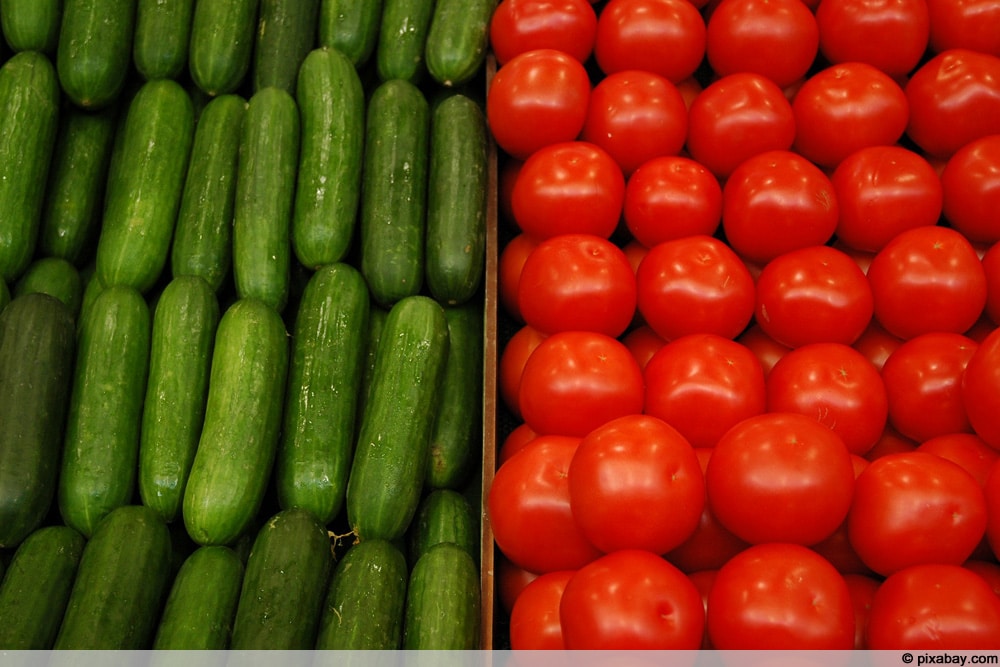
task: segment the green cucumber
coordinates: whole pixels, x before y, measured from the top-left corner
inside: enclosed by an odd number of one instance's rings
[[[37,240],[48,172],[58,132],[59,118],[59,85],[53,65],[46,55],[34,51],[24,51],[14,55],[0,67],[0,146],[0,208],[4,216],[0,231],[0,277],[10,284],[23,272],[34,256]]]
[[[377,351],[383,328],[389,311],[373,302],[370,308],[369,321],[360,389],[358,409],[358,415],[362,415],[370,395]]]
[[[63,0],[4,0],[0,5],[0,22],[5,40],[13,51],[37,51],[51,54],[57,45],[62,15]]]
[[[32,292],[40,292],[56,297],[68,307],[74,318],[78,315],[82,299],[83,286],[79,270],[68,260],[57,257],[41,257],[32,262],[14,285],[13,296],[15,297]]]
[[[39,293],[31,293],[12,299],[0,312],[0,548],[14,548],[44,521],[51,507],[57,485],[58,463],[69,400],[75,344],[75,329],[72,314],[66,305],[54,297]]]
[[[205,106],[197,122],[188,169],[182,193],[171,254],[171,268],[174,276],[193,275],[203,277],[217,292],[230,273],[232,260],[231,246],[240,140],[247,103],[241,96],[230,94],[212,98]]]
[[[79,328],[73,384],[65,433],[63,456],[58,492],[59,508],[65,523],[90,537],[101,519],[114,509],[131,502],[135,484],[143,401],[147,382],[151,322],[147,303],[137,290],[124,286],[107,286],[97,295]]]
[[[223,650],[228,648],[234,619],[243,580],[244,564],[233,550],[225,546],[204,546],[196,549],[185,559],[176,575],[165,603],[152,646],[153,650]]]
[[[489,26],[497,0],[436,0],[433,16],[428,31],[425,47],[425,59],[427,70],[436,82],[446,87],[453,87],[465,84],[484,71],[484,64],[489,43]]]
[[[16,550],[0,586],[0,647],[4,650],[51,650],[63,618],[85,543],[83,536],[72,528],[54,525],[40,528],[30,534]]]
[[[319,15],[319,0],[260,0],[251,73],[251,90],[255,92],[271,86],[280,88],[294,95],[298,70],[306,56],[317,45],[317,23]]]
[[[195,3],[189,42],[189,70],[194,83],[208,95],[213,96],[237,92],[249,71],[257,19],[259,0],[203,0]]]
[[[423,285],[425,257],[427,178],[429,155],[429,106],[421,90],[400,78],[380,84],[371,96],[367,110],[362,197],[360,209],[361,268],[374,298],[380,305],[389,306],[404,297],[419,294]]]
[[[137,0],[137,4],[133,45],[133,59],[137,72],[147,80],[170,78],[177,79],[185,70],[188,58],[190,33],[195,0]]]
[[[460,492],[449,489],[437,489],[426,495],[421,502],[408,534],[408,551],[409,561],[414,564],[434,545],[444,542],[449,542],[464,548],[475,561],[479,554],[479,531],[475,511],[467,499]]]
[[[60,629],[53,648],[57,650],[137,650],[150,648],[163,600],[169,585],[171,551],[170,533],[166,525],[154,511],[142,505],[125,505],[114,510],[101,521],[84,547],[77,573]]]
[[[236,291],[240,298],[254,297],[262,300],[280,313],[286,304],[289,296],[291,258],[290,223],[293,209],[300,140],[300,121],[298,107],[293,97],[284,90],[272,87],[263,89],[253,95],[248,102],[241,140],[234,209],[233,246],[233,269]]]
[[[76,328],[78,333],[90,310],[97,296],[103,291],[104,287],[96,273],[95,263],[92,261],[81,269],[81,279],[83,287],[80,307],[79,312],[76,318]]]
[[[472,556],[463,548],[453,543],[443,542],[428,549],[413,566],[408,584],[404,629],[403,649],[408,650],[473,650],[478,649],[481,607],[480,575]]]
[[[203,427],[183,498],[182,515],[189,535],[198,545],[231,544],[250,526],[260,508],[270,477],[278,442],[288,361],[287,333],[280,315],[262,300],[239,299],[223,313],[216,331]]]
[[[336,518],[342,508],[354,445],[358,399],[367,337],[370,301],[366,284],[358,271],[348,264],[331,264],[318,270],[306,284],[296,315],[285,401],[284,426],[276,462],[276,484],[279,503],[284,508],[301,507],[309,510],[326,525]]]
[[[301,149],[292,222],[292,246],[298,260],[305,266],[313,269],[343,260],[350,249],[358,214],[364,144],[365,98],[361,80],[355,68],[345,55],[332,48],[322,48],[309,52],[299,69],[296,97],[301,116]]]
[[[11,297],[10,291],[7,285],[5,280],[0,276],[0,312],[9,304]]]
[[[376,356],[369,398],[362,416],[346,496],[347,519],[358,540],[375,539],[395,540],[403,536],[417,509],[426,472],[430,441],[449,349],[447,320],[441,306],[429,297],[418,295],[399,300],[389,312],[381,336]]]
[[[145,293],[156,283],[167,261],[179,207],[194,131],[193,105],[185,89],[177,81],[161,79],[144,83],[129,106],[117,174],[109,184],[107,205],[97,247],[97,271],[105,285],[126,285]]]
[[[139,448],[138,491],[143,503],[157,511],[168,523],[179,515],[188,476],[199,440],[205,409],[212,349],[221,310],[216,295],[209,284],[197,276],[181,276],[172,280],[162,291],[153,314],[148,381],[143,409]]]
[[[319,23],[319,46],[339,49],[357,68],[367,63],[374,51],[377,43],[383,4],[383,0],[321,0]]]
[[[336,566],[331,577],[321,617],[319,631],[315,648],[319,650],[395,650],[401,647],[403,618],[406,590],[409,574],[405,557],[398,547],[389,541],[373,539],[352,545]]]
[[[382,12],[377,43],[375,49],[375,65],[378,78],[383,81],[400,79],[419,84],[426,70],[425,59],[426,42],[434,11],[435,0],[383,0]]]
[[[318,625],[332,564],[331,544],[326,528],[311,512],[298,508],[279,511],[259,530],[249,555],[233,628],[231,646],[232,650],[312,650],[315,645]]]
[[[107,106],[121,94],[131,67],[137,0],[64,0],[63,11],[56,53],[56,66],[63,91],[72,102],[84,108],[97,109]]]

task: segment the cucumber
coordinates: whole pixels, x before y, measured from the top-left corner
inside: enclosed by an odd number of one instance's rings
[[[409,573],[404,555],[393,543],[384,540],[372,539],[352,545],[336,566],[331,577],[321,617],[315,650],[395,650],[401,647],[404,604]]]
[[[147,304],[139,292],[127,286],[107,286],[98,294],[79,328],[75,369],[65,434],[62,464],[58,492],[59,508],[65,523],[90,538],[101,519],[114,509],[131,502],[135,484],[142,409],[147,380],[150,343],[150,316]]]
[[[13,292],[14,297],[33,292],[40,292],[56,297],[66,305],[74,318],[78,315],[82,299],[83,286],[79,271],[72,263],[65,259],[57,257],[40,257],[32,262],[15,284]]]
[[[328,534],[325,528],[311,512],[298,508],[279,511],[258,532],[249,556],[233,628],[231,646],[232,650],[312,650],[315,645],[320,615],[332,565],[332,552]]]
[[[242,585],[244,564],[231,548],[223,546],[204,546],[196,549],[184,561],[176,575],[165,603],[152,645],[153,650],[223,650],[228,648],[236,609]]]
[[[68,407],[75,347],[75,328],[70,308],[54,297],[39,293],[30,293],[13,299],[0,312],[0,548],[14,548],[44,521],[51,507],[57,483],[58,462]]]
[[[415,84],[420,82],[426,70],[425,59],[426,42],[434,11],[435,0],[383,0],[383,4],[378,37],[375,52],[375,65],[378,78],[383,81],[398,79],[405,80]]]
[[[60,626],[74,581],[85,542],[81,534],[69,527],[54,525],[40,528],[30,534],[18,547],[8,567],[0,589],[0,647],[4,650],[51,650]]]
[[[292,246],[298,260],[305,266],[313,269],[343,260],[350,250],[358,213],[364,144],[365,98],[360,78],[353,65],[343,53],[331,48],[322,48],[309,52],[299,69],[296,97],[301,116],[301,148],[292,222]]]
[[[194,83],[208,95],[213,96],[237,92],[249,71],[258,11],[259,0],[202,0],[195,3],[189,40],[189,71]]]
[[[166,525],[154,511],[142,505],[126,505],[113,510],[99,524],[84,548],[64,617],[53,647],[57,650],[137,650],[150,648],[163,600],[169,585],[171,551],[170,533]]]
[[[260,0],[251,73],[251,91],[256,92],[267,87],[278,87],[294,95],[298,70],[306,56],[316,46],[318,30],[319,0]]]
[[[429,297],[418,295],[399,300],[389,312],[385,322],[376,356],[369,398],[362,417],[346,495],[347,517],[352,530],[360,541],[377,538],[395,540],[403,536],[417,509],[425,477],[431,433],[439,404],[440,391],[449,349],[447,320],[441,306]]]
[[[183,498],[182,512],[185,525],[191,538],[200,545],[230,545],[250,526],[260,507],[270,478],[278,442],[288,361],[287,335],[284,323],[276,311],[260,299],[239,299],[223,313],[216,331],[203,427]]]
[[[5,40],[13,51],[37,51],[51,54],[55,49],[58,41],[62,12],[63,0],[4,0],[0,5],[0,22]]]
[[[425,254],[429,108],[423,93],[411,83],[397,78],[379,85],[371,96],[367,110],[362,197],[360,209],[361,269],[377,302],[387,307],[404,297],[419,294],[423,285]]]
[[[347,57],[355,67],[360,67],[368,62],[376,47],[381,19],[383,0],[321,0],[318,34],[319,46],[337,49]]]
[[[301,507],[309,510],[325,525],[337,517],[342,508],[354,445],[358,399],[367,337],[370,301],[366,284],[358,271],[348,264],[332,264],[317,270],[305,287],[296,316],[285,400],[284,427],[276,461],[276,483],[278,499],[282,508]]]
[[[449,489],[437,489],[427,494],[422,500],[408,534],[408,552],[409,562],[413,564],[434,545],[444,542],[449,542],[464,548],[475,561],[479,555],[479,531],[475,511],[467,499],[460,492]]]
[[[489,43],[489,26],[497,0],[436,0],[432,18],[428,30],[425,47],[425,60],[428,73],[438,83],[446,87],[453,87],[465,84],[484,71],[484,64]]]
[[[80,307],[79,312],[76,318],[76,328],[78,333],[90,310],[91,311],[97,296],[103,291],[104,287],[96,273],[96,268],[93,261],[81,268],[81,279],[83,287]]]
[[[413,566],[409,577],[404,624],[403,649],[408,650],[474,650],[478,648],[481,607],[480,579],[478,569],[472,557],[465,549],[453,543],[443,542],[428,549]]]
[[[389,311],[372,302],[369,313],[369,323],[365,351],[365,355],[362,373],[358,409],[358,415],[363,414],[370,395],[377,351],[383,328]]]
[[[240,140],[247,101],[238,95],[230,94],[212,98],[203,109],[196,126],[188,169],[183,188],[171,253],[171,269],[174,276],[195,275],[204,278],[217,293],[230,272],[232,260],[231,246]]]
[[[56,53],[56,67],[61,86],[68,99],[82,108],[97,109],[107,106],[119,96],[125,84],[131,65],[137,0],[64,0],[62,17]]]
[[[280,313],[286,304],[289,296],[291,255],[290,224],[293,208],[300,139],[300,120],[297,104],[289,93],[274,87],[262,89],[250,98],[244,121],[237,174],[232,245],[233,271],[237,294],[241,298],[254,297],[262,300]]]
[[[0,153],[0,208],[5,216],[0,227],[0,277],[9,285],[25,270],[35,253],[48,172],[58,131],[59,117],[59,85],[51,61],[44,54],[33,51],[24,51],[14,55],[0,67]]]
[[[137,0],[137,4],[133,45],[133,60],[137,72],[147,80],[160,79],[178,79],[187,66],[191,26],[195,0]]]
[[[162,291],[153,313],[148,381],[144,402],[139,447],[138,489],[142,503],[156,510],[169,524],[179,515],[187,479],[198,444],[205,410],[212,349],[221,310],[216,295],[208,283],[198,276],[181,276],[172,280]]]
[[[11,296],[9,288],[1,276],[0,279],[0,312],[10,303]]]
[[[193,105],[185,89],[177,81],[161,79],[144,83],[129,106],[119,164],[114,179],[109,183],[106,209],[97,247],[97,271],[105,285],[126,285],[145,293],[156,283],[167,261],[179,207],[194,131]]]

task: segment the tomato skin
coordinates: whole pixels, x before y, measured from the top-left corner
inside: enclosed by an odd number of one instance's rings
[[[949,158],[941,175],[943,195],[943,214],[952,227],[963,234],[974,243],[994,244],[1000,240],[1000,218],[995,214],[1000,208],[1000,133],[976,139],[960,148]]]
[[[495,555],[495,568],[498,598],[502,609],[509,615],[517,598],[524,587],[539,575],[520,568],[512,563],[501,551]]]
[[[635,240],[648,248],[662,242],[695,235],[714,235],[721,221],[722,190],[718,180],[701,164],[683,156],[662,156],[643,163],[627,179],[623,209],[625,223]]]
[[[995,558],[1000,558],[1000,463],[995,463],[989,473],[983,487],[988,509],[988,519],[986,531],[986,540]]]
[[[1000,453],[989,446],[979,437],[971,433],[950,433],[927,439],[918,446],[916,450],[932,453],[952,461],[961,466],[975,478],[984,488],[989,475],[993,467],[1000,458]]]
[[[586,62],[591,55],[596,37],[597,15],[592,5],[585,0],[503,0],[495,7],[490,24],[490,46],[500,67],[520,53],[543,48],[550,48],[564,52],[582,63]]]
[[[666,344],[666,341],[652,330],[648,325],[643,324],[637,326],[631,330],[622,338],[622,342],[626,345],[635,358],[641,368],[644,369],[651,357],[661,348]]]
[[[870,615],[872,601],[880,585],[880,581],[868,575],[851,573],[844,575],[844,579],[847,584],[853,604],[855,616],[855,635],[854,650],[867,650],[867,628]]]
[[[516,331],[506,342],[500,354],[497,367],[498,385],[499,394],[504,405],[515,417],[520,418],[519,391],[522,376],[525,364],[533,351],[547,336],[530,326],[524,325]]]
[[[1000,241],[988,248],[981,261],[987,278],[987,302],[984,309],[984,315],[995,325],[1000,324]]]
[[[979,345],[976,351],[969,360],[962,378],[961,391],[967,415],[975,433],[994,449],[1000,450],[1000,421],[997,416],[1000,405],[1000,329],[995,329]]]
[[[860,352],[881,372],[887,359],[902,343],[901,339],[887,332],[877,320],[873,319],[862,335],[851,346]]]
[[[496,457],[496,465],[499,466],[514,454],[539,436],[526,424],[520,423],[514,428],[504,437],[497,450]],[[562,436],[549,436],[552,437],[564,437]]]
[[[754,322],[735,340],[752,351],[760,362],[766,378],[769,375],[777,361],[793,348],[777,341],[765,332],[758,323]]]
[[[921,0],[824,0],[814,9],[819,33],[819,48],[824,57],[831,63],[862,62],[873,66],[893,77],[902,77],[910,73],[918,64],[928,45],[930,30],[928,3]]]
[[[559,616],[559,609],[563,591],[575,571],[567,570],[542,574],[526,585],[515,600],[510,615],[509,638],[512,650],[561,650],[565,648]]]
[[[956,48],[964,48],[994,55],[1000,57],[1000,33],[995,29],[1000,19],[1000,7],[990,0],[968,0],[960,2],[955,0],[927,0],[930,24],[929,46],[933,52],[939,53]]]
[[[870,462],[891,454],[910,452],[915,451],[919,443],[898,433],[891,426],[887,426],[883,434],[873,447],[865,454],[864,458]]]
[[[520,233],[511,238],[499,253],[497,274],[499,299],[505,314],[520,323],[524,323],[517,301],[518,287],[523,266],[529,254],[538,245],[538,241],[524,233]]]

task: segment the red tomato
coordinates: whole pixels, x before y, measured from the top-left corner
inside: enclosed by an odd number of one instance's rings
[[[512,192],[512,204],[515,220],[522,231],[540,240],[567,233],[588,233],[608,239],[618,226],[624,201],[625,179],[620,167],[608,153],[596,145],[581,141],[570,141],[540,148],[525,161],[519,173]]]
[[[494,565],[497,584],[497,592],[501,607],[508,615],[512,610],[516,599],[525,586],[539,575],[520,568],[512,563],[501,551],[495,555],[495,561]]]
[[[645,412],[664,420],[679,431],[695,447],[713,447],[718,439],[732,426],[745,419],[763,413],[766,405],[764,376],[760,363],[752,352],[733,340],[712,334],[691,334],[669,342],[650,359],[645,368]]]
[[[906,76],[918,65],[927,48],[930,30],[928,4],[923,0],[822,0],[815,11],[819,34],[819,48],[824,57],[831,63],[862,62],[873,66],[895,78]]]
[[[502,0],[494,10],[489,29],[490,45],[497,62],[501,66],[519,54],[533,50],[545,48],[559,50],[584,63],[590,58],[596,38],[597,15],[592,5],[586,0]]]
[[[625,254],[634,273],[638,270],[638,266],[640,265],[642,260],[648,252],[648,248],[644,246],[634,239],[631,239],[624,245],[622,249]]]
[[[886,360],[902,343],[901,339],[887,332],[877,321],[873,319],[862,335],[851,346],[860,352],[881,372]]]
[[[520,423],[514,428],[504,437],[497,450],[496,457],[496,465],[499,466],[514,454],[539,436],[526,424]],[[551,437],[566,437],[564,436],[548,436]]]
[[[688,573],[688,577],[698,590],[702,598],[703,607],[706,615],[706,627],[703,636],[702,644],[700,648],[704,650],[708,650],[713,648],[707,630],[707,619],[708,597],[710,591],[714,583],[717,574],[717,570],[700,570],[700,571]]]
[[[902,88],[887,74],[871,65],[860,62],[844,62],[824,69],[808,78],[798,90],[792,103],[797,132],[793,147],[797,152],[821,166],[832,168],[851,153],[866,147],[895,145],[906,129],[909,116],[907,98]]]
[[[887,426],[879,441],[865,455],[866,460],[873,461],[886,455],[914,451],[919,444],[912,440],[901,435],[890,426]]]
[[[1000,458],[1000,453],[992,448],[976,435],[969,433],[951,433],[934,437],[926,440],[918,446],[917,450],[935,454],[952,461],[961,466],[975,478],[977,482],[984,486],[993,467]]]
[[[647,415],[630,415],[612,421],[592,431],[582,440],[573,457],[569,470],[569,486],[572,512],[582,532],[596,547],[605,552],[623,549],[643,549],[661,555],[681,544],[693,533],[699,522],[705,498],[704,480],[697,457],[690,445],[678,431],[660,419]]]
[[[887,575],[913,565],[929,563],[945,563],[960,564],[969,558],[984,535],[987,515],[983,490],[973,477],[960,466],[942,457],[924,452],[907,452],[885,455],[873,461],[857,478],[848,521],[849,538],[859,557],[876,573]]]
[[[979,138],[958,149],[947,162],[941,176],[943,192],[943,212],[952,227],[966,236],[970,241],[987,244],[994,244],[1000,240],[1000,216],[996,215],[1000,207],[1000,133]]]
[[[839,216],[839,210],[833,186],[828,177],[816,166],[800,155],[789,151],[769,151],[747,159],[734,170],[723,187],[722,226],[731,247],[747,261],[764,263],[786,252],[809,246],[826,244],[834,234]]]
[[[972,571],[982,577],[990,586],[994,593],[1000,596],[1000,565],[995,562],[991,561],[972,559],[963,564],[963,567]]]
[[[1000,450],[1000,377],[1000,329],[996,329],[983,340],[968,362],[962,379],[961,392],[967,415],[975,433],[996,450]]]
[[[995,463],[988,476],[983,488],[988,510],[988,521],[986,531],[987,542],[996,558],[1000,558],[1000,463]]]
[[[523,265],[531,251],[538,245],[538,241],[528,235],[521,233],[511,238],[500,253],[498,260],[498,291],[501,305],[506,315],[519,322],[523,322],[517,300],[518,286]]]
[[[661,348],[666,344],[666,341],[658,335],[647,325],[639,325],[633,329],[622,338],[622,342],[626,345],[635,358],[641,368],[644,369],[651,357]]]
[[[500,397],[505,407],[516,417],[520,417],[519,396],[519,389],[525,364],[533,351],[546,336],[532,327],[525,325],[516,331],[508,340],[501,351],[497,366],[498,386]]]
[[[994,325],[1000,324],[1000,242],[997,242],[985,253],[981,261],[987,278],[987,302],[983,312]]]
[[[1000,6],[991,0],[927,0],[930,23],[929,43],[932,50],[938,53],[956,48],[964,48],[1000,56],[1000,32],[995,27],[1000,24]]]
[[[867,629],[873,598],[880,585],[880,581],[870,576],[862,574],[845,574],[844,579],[847,584],[853,605],[855,616],[855,635],[854,650],[867,650]]]
[[[512,198],[513,186],[522,165],[523,161],[505,154],[500,156],[498,172],[498,211],[504,224],[515,224],[512,207]]]
[[[497,145],[511,156],[523,160],[543,146],[577,139],[586,117],[591,87],[588,73],[581,62],[562,52],[552,49],[538,49],[520,54],[499,68],[493,77],[487,95],[486,111],[490,130]]]
[[[793,348],[791,348],[777,341],[765,332],[755,321],[735,340],[752,351],[758,357],[766,377],[770,373],[777,361]]]
[[[514,602],[510,615],[509,639],[512,650],[561,650],[565,648],[559,616],[562,594],[567,583],[575,571],[566,570],[541,574],[525,586]]]
[[[623,210],[624,219],[627,227],[637,241],[648,248],[662,242],[695,235],[713,235],[721,222],[722,190],[718,180],[702,164],[682,156],[662,156],[643,163],[627,180]]]
[[[688,577],[661,557],[644,550],[621,550],[606,555],[579,569],[565,586],[560,607],[560,617],[566,648],[572,650],[695,650],[701,646],[705,621],[705,614],[700,594]]]
[[[880,586],[872,600],[868,628],[868,647],[873,650],[995,650],[1000,648],[1000,600],[981,576],[959,565],[945,564],[923,564],[908,567],[889,576]]]
[[[708,599],[708,632],[714,648],[725,650],[836,650],[853,648],[855,634],[853,605],[847,583],[831,564],[807,547],[793,544],[769,543],[753,546],[737,555],[719,569]]]
[[[708,236],[690,236],[658,244],[650,249],[635,272],[638,295],[637,304],[644,321],[663,339],[672,340],[688,334],[709,333],[732,339],[745,329],[753,315],[755,288],[753,278],[739,257],[723,242]]]

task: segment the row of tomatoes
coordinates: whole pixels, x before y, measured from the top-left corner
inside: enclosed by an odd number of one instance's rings
[[[708,0],[501,0],[490,27],[498,68],[487,92],[487,115],[501,155],[500,207],[508,238],[499,262],[500,303],[513,327],[498,364],[499,395],[519,425],[504,438],[486,504],[501,557],[497,575],[513,648],[1000,648],[1000,235],[1000,6],[976,0]]]

